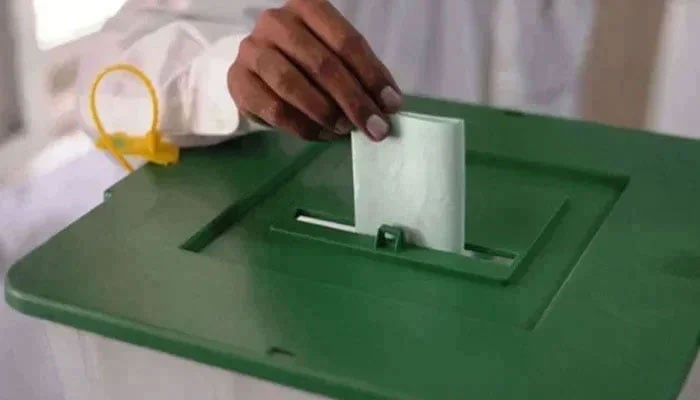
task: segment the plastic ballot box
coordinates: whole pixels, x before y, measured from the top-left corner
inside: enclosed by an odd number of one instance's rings
[[[242,399],[247,398],[428,399],[524,399],[669,400],[679,396],[697,353],[700,322],[700,143],[656,134],[423,98],[408,98],[407,111],[465,120],[466,188],[464,252],[449,252],[418,246],[389,222],[372,234],[354,232],[353,169],[349,142],[309,143],[277,132],[259,132],[218,147],[184,151],[178,164],[170,167],[146,166],[109,189],[102,204],[13,266],[6,277],[5,298],[15,310],[47,321],[49,336],[70,399]],[[399,209],[407,199],[396,196],[384,200]]]

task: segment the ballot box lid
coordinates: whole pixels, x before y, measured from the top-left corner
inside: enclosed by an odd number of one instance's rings
[[[696,353],[700,325],[700,143],[664,135],[411,96],[405,109],[465,120],[467,172],[466,240],[464,253],[444,253],[412,246],[389,220],[374,236],[353,233],[353,184],[349,142],[309,143],[277,132],[258,132],[218,147],[184,151],[180,163],[171,167],[148,166],[135,172],[109,190],[103,203],[12,267],[6,278],[6,301],[22,313],[196,361],[341,399],[611,399],[668,400],[679,394]],[[399,208],[402,199],[389,198]]]

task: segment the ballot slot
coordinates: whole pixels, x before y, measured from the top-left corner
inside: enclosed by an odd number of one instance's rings
[[[356,230],[354,226],[332,221],[330,221],[308,215],[300,209],[296,216],[296,221],[303,223],[309,224],[350,233],[356,233]]]
[[[269,227],[270,233],[296,242],[294,248],[321,245],[338,254],[363,254],[368,257],[409,267],[415,267],[436,273],[483,281],[490,281],[505,285],[515,282],[526,273],[536,254],[549,239],[568,209],[568,197],[557,193],[549,194],[525,188],[513,196],[502,196],[503,188],[497,191],[484,183],[478,197],[472,197],[470,209],[472,215],[469,239],[463,243],[461,251],[454,252],[438,250],[413,244],[409,229],[392,225],[390,220],[372,234],[356,231],[352,208],[336,205],[329,207],[296,207],[280,212]],[[508,215],[517,225],[503,224],[503,215]],[[312,199],[311,203],[321,203]],[[519,202],[512,202],[515,197]]]
[[[468,243],[465,243],[462,251],[459,255],[469,258],[488,262],[508,267],[512,266],[517,258],[516,254],[503,250],[486,248],[486,247]],[[326,229],[339,231],[348,233],[357,234],[355,227],[351,224],[344,221],[334,220],[329,215],[300,209],[296,211],[295,220],[299,223],[312,225]],[[378,232],[384,235],[383,239],[390,241],[397,240],[396,234],[391,232]]]
[[[577,223],[592,221],[593,213],[605,204],[600,201],[591,203],[591,198],[619,193],[607,179],[586,173],[575,174],[555,167],[525,164],[475,152],[468,153],[469,180],[475,188],[466,199],[465,230],[468,234],[456,251],[440,251],[425,245],[413,245],[411,229],[404,230],[407,239],[405,245],[396,247],[394,238],[385,231],[384,242],[377,243],[377,231],[370,229],[361,232],[356,229],[352,179],[352,165],[346,147],[339,144],[327,148],[311,161],[304,172],[286,181],[274,179],[264,189],[269,190],[277,184],[274,196],[247,196],[233,203],[212,220],[195,231],[180,247],[185,250],[232,262],[239,262],[240,251],[231,251],[243,241],[255,239],[276,245],[283,254],[317,254],[327,257],[346,259],[351,264],[366,259],[377,260],[377,269],[388,263],[401,268],[421,269],[440,274],[483,282],[485,280],[505,285],[514,284],[531,272],[548,266],[535,262],[539,257],[556,251],[546,245],[552,240],[562,237],[555,232],[568,220]],[[377,219],[376,225],[396,223],[393,217],[384,221]]]
[[[467,180],[472,188],[465,200],[465,216],[453,219],[464,221],[466,235],[458,240],[457,250],[437,250],[429,244],[413,245],[411,222],[405,223],[406,243],[396,251],[391,235],[385,237],[386,241],[377,246],[377,226],[413,220],[390,216],[372,221],[373,227],[360,231],[356,222],[352,161],[346,145],[338,143],[323,148],[313,159],[306,159],[305,169],[287,180],[270,179],[264,188],[270,195],[253,195],[240,198],[189,237],[181,248],[228,262],[239,263],[242,251],[259,243],[271,244],[280,253],[291,257],[314,256],[316,260],[345,260],[340,268],[350,268],[371,259],[378,271],[388,268],[420,269],[431,273],[482,282],[488,281],[506,285],[516,284],[525,276],[537,275],[552,268],[545,258],[560,251],[559,247],[551,247],[553,242],[570,241],[572,252],[583,250],[589,238],[578,236],[569,238],[571,225],[582,233],[596,232],[598,212],[604,213],[608,201],[614,200],[619,192],[616,180],[589,172],[533,163],[472,151],[467,152]],[[443,224],[442,219],[416,218],[424,225],[413,228],[430,227],[430,223]],[[393,196],[388,201],[394,206],[405,206],[404,197]],[[271,264],[270,268],[282,268],[282,264]],[[561,268],[572,268],[572,261]]]

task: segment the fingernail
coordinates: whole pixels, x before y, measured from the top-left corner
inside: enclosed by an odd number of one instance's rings
[[[382,140],[388,135],[389,131],[389,126],[387,122],[382,119],[382,118],[375,114],[370,117],[367,122],[367,128],[368,132],[374,139],[378,140]]]
[[[338,119],[338,120],[335,126],[335,130],[337,134],[343,135],[347,135],[349,134],[353,127],[352,123],[345,117],[343,116]]]
[[[401,108],[402,102],[402,97],[392,86],[387,86],[380,92],[380,96],[383,104],[386,109],[392,111],[397,111]]]

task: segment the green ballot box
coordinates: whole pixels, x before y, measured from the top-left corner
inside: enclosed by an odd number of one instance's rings
[[[422,399],[492,399],[671,400],[679,395],[695,358],[700,330],[700,142],[661,135],[422,98],[409,98],[407,111],[465,120],[466,166],[466,236],[463,252],[440,251],[411,244],[401,228],[388,223],[370,235],[353,232],[353,176],[350,144],[346,141],[330,144],[308,143],[274,132],[259,132],[218,147],[185,151],[179,164],[169,167],[145,166],[116,185],[105,195],[105,202],[12,267],[6,279],[5,297],[17,311],[46,320],[56,352],[83,351],[78,360],[60,354],[74,377],[84,372],[87,388],[77,389],[81,382],[66,385],[87,398],[234,398],[236,380],[251,379],[285,393],[254,398]],[[401,208],[404,198],[392,196],[384,201]]]

